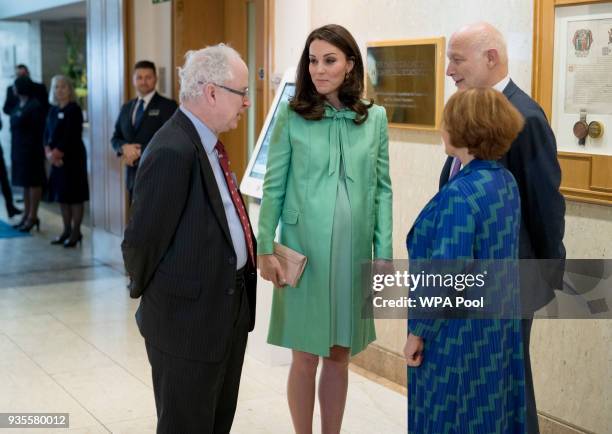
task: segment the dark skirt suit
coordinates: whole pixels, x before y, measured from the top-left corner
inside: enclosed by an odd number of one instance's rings
[[[52,166],[49,181],[49,199],[60,203],[75,204],[89,200],[89,193],[87,171],[87,161],[86,150],[82,140],[82,127],[83,119],[81,109],[77,103],[71,102],[64,107],[52,106],[47,117],[45,133],[45,144],[52,149],[57,149],[64,153],[62,167]]]
[[[46,182],[46,176],[44,163],[45,159],[43,142],[44,124],[44,110],[36,99],[30,98],[23,107],[16,106],[11,113],[10,119],[11,131],[11,141],[12,181],[13,185],[23,187],[42,187]]]

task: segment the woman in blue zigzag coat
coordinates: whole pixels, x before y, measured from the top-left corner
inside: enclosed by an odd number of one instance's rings
[[[513,263],[518,257],[520,210],[519,190],[512,174],[496,161],[507,152],[522,127],[524,119],[502,94],[492,89],[472,89],[458,92],[450,98],[444,110],[442,136],[447,154],[455,157],[450,180],[434,197],[420,213],[406,239],[412,269],[415,261],[427,260],[431,268],[436,260],[501,260],[505,263]],[[450,319],[409,315],[407,341],[404,351],[408,366],[408,415],[409,433],[525,433],[524,375],[521,331],[518,316],[504,316],[497,312],[489,315],[489,319]],[[510,284],[497,285],[501,293],[486,292],[486,297],[492,306],[504,299],[513,306],[520,305],[516,274],[507,273]]]

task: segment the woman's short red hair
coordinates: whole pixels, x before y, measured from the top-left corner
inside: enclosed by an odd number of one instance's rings
[[[474,88],[457,92],[448,100],[443,113],[443,128],[448,132],[452,146],[458,148],[468,148],[470,154],[479,159],[486,160],[499,160],[508,150],[522,129],[525,121],[522,116],[503,94],[491,88]]]

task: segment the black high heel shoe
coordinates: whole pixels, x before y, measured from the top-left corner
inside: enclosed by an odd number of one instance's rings
[[[65,241],[69,239],[70,237],[70,232],[64,232],[58,237],[57,237],[50,242],[51,245],[63,245]]]
[[[24,216],[20,222],[12,225],[13,228],[19,230],[20,230],[22,226],[26,223],[27,219],[25,216]]]
[[[65,241],[63,245],[65,249],[66,248],[74,248],[78,243],[82,244],[82,234],[78,234],[80,235],[76,238],[72,239],[72,237],[71,237]]]
[[[37,229],[37,232],[40,232],[40,220],[37,218],[34,220],[27,219],[18,229],[21,232],[28,232],[28,234],[35,225]]]
[[[23,211],[13,206],[7,210],[8,217],[11,218],[15,216],[23,213]]]

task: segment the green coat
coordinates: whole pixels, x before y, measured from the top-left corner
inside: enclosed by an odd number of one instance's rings
[[[352,241],[353,277],[351,353],[356,355],[375,339],[374,320],[361,318],[365,300],[360,281],[361,262],[374,258],[392,259],[392,195],[389,171],[387,123],[385,109],[375,105],[370,108],[367,120],[361,126],[354,123],[355,112],[347,109],[337,110],[326,104],[325,118],[318,121],[305,120],[283,103],[279,108],[275,128],[271,137],[258,226],[258,254],[272,254],[276,227],[281,219],[280,242],[308,257],[308,264],[297,287],[275,288],[268,340],[272,344],[328,357],[331,339],[330,314],[330,262],[332,229],[340,167],[340,146],[343,154],[352,218]]]

